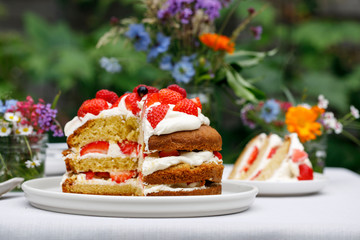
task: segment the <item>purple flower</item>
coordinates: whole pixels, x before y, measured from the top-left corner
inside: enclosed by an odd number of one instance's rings
[[[254,129],[256,126],[256,124],[248,118],[248,114],[249,112],[254,110],[255,109],[253,105],[251,104],[246,104],[241,110],[240,114],[241,116],[242,121],[244,125],[250,127],[248,128]]]
[[[63,136],[63,134],[62,129],[58,126],[54,120],[55,120],[57,114],[57,110],[55,109],[51,109],[51,105],[49,104],[45,104],[39,103],[36,105],[36,109],[35,111],[38,116],[37,121],[39,127],[43,132],[53,131],[53,136]]]
[[[187,8],[185,8],[180,14],[180,19],[181,23],[186,24],[190,23],[189,22],[189,20],[193,13],[191,9]]]
[[[222,6],[222,4],[217,0],[198,0],[196,4],[195,3],[195,8],[196,10],[201,9],[205,10],[204,11],[208,16],[211,21],[215,19],[220,16],[219,11],[221,10]]]
[[[137,51],[146,51],[148,47],[148,46],[151,42],[151,40],[149,34],[146,32],[143,24],[132,24],[129,26],[129,30],[124,35],[133,40],[135,40],[134,46]]]
[[[251,27],[250,29],[255,39],[255,40],[259,40],[261,38],[262,30],[263,32],[262,26],[258,26],[254,27]]]
[[[147,60],[150,61],[155,58],[161,53],[163,53],[167,51],[170,44],[171,38],[166,36],[163,34],[159,32],[158,34],[157,32],[157,41],[155,45],[150,49]]]

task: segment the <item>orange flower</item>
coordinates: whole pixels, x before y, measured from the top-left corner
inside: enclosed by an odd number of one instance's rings
[[[202,34],[199,38],[202,43],[216,51],[225,51],[231,54],[234,52],[235,48],[234,49],[235,44],[232,42],[230,42],[230,40],[227,36],[215,34],[216,33],[205,33],[207,34]]]
[[[302,106],[290,107],[287,112],[285,118],[285,123],[287,124],[287,128],[289,132],[293,132],[297,133],[302,143],[307,141],[316,139],[316,135],[320,136],[322,134],[321,130],[321,124],[316,121],[321,113],[320,112],[319,108],[311,108],[311,109]]]

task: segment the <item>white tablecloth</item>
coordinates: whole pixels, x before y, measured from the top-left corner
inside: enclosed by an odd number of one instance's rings
[[[242,213],[212,217],[186,218],[150,218],[120,218],[98,217],[64,214],[41,210],[31,206],[22,193],[6,193],[0,200],[0,240],[13,239],[27,240],[32,239],[77,239],[162,239],[166,240],[187,239],[292,239],[306,240],[311,239],[319,240],[324,239],[328,240],[335,239],[360,239],[360,176],[348,170],[340,168],[327,168],[325,174],[329,179],[328,185],[320,193],[312,195],[291,197],[257,197],[254,203],[250,209]],[[227,177],[229,170],[228,166],[223,177]]]

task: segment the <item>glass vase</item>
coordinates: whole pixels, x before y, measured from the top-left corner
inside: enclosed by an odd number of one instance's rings
[[[15,177],[22,177],[25,181],[31,179],[43,177],[44,175],[46,152],[46,144],[48,141],[47,135],[41,134],[36,135],[25,136],[17,135],[12,135],[4,137],[0,137],[0,182],[2,182]]]
[[[327,153],[326,155],[327,147],[327,139],[326,135],[323,135],[316,138],[318,139],[310,141],[304,143],[304,146],[305,150],[308,154],[310,160],[312,164],[314,172],[316,172],[323,173],[326,161],[326,159]]]

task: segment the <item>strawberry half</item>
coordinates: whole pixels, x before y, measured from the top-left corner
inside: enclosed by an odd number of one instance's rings
[[[100,90],[96,93],[96,98],[101,99],[103,99],[112,104],[113,104],[118,100],[118,96],[115,92],[104,89]]]
[[[190,100],[185,98],[178,102],[173,109],[175,111],[184,112],[184,113],[196,116],[198,116],[198,108],[194,102]]]
[[[124,94],[115,101],[111,107],[112,108],[118,107],[119,104],[122,99],[123,98],[128,95],[129,95],[129,93],[125,93],[127,94]]]
[[[91,171],[87,171],[89,172],[84,172],[85,175],[86,173],[86,180],[90,180],[93,179],[94,175],[95,177],[95,173]]]
[[[306,152],[299,149],[294,149],[293,152],[292,157],[292,161],[296,163],[298,162],[302,162],[306,159],[308,158],[308,154]]]
[[[161,120],[163,120],[169,109],[169,105],[165,104],[161,104],[151,108],[148,113],[147,115],[147,119],[153,128],[155,129],[158,124]]]
[[[102,110],[105,110],[109,108],[108,105],[107,101],[106,101],[103,99],[98,99],[94,98],[96,99],[87,100],[82,104],[78,111],[78,115],[79,117],[83,117],[88,113],[90,113],[94,115],[98,115]]]
[[[88,144],[82,147],[80,152],[80,156],[82,156],[89,153],[94,153],[107,154],[109,147],[109,143],[106,141],[97,141]]]
[[[297,178],[299,180],[312,180],[313,178],[313,170],[308,165],[304,164],[300,164],[299,166],[299,170],[300,174]]]
[[[159,152],[159,156],[160,158],[164,157],[175,156],[180,156],[180,153],[176,150],[164,150],[166,151],[161,151]]]
[[[222,158],[222,156],[220,152],[216,151],[213,152],[213,153],[217,158],[221,160]]]
[[[197,97],[195,98],[189,99],[194,102],[198,108],[202,109],[202,105],[200,101],[200,99],[201,98]]]
[[[247,160],[246,164],[242,169],[241,171],[247,172],[250,166],[256,159],[258,155],[259,151],[258,147],[255,146],[253,150],[250,155],[249,159]]]
[[[159,98],[159,94],[157,93],[151,93],[147,95],[146,103],[145,104],[146,108],[150,107],[152,105],[157,102],[160,102]]]
[[[159,99],[162,104],[175,104],[179,102],[179,101],[183,99],[183,96],[179,93],[175,91],[168,89],[161,89],[159,92]]]
[[[273,147],[270,151],[267,157],[267,159],[269,159],[273,157],[273,156],[276,152],[278,148],[279,147]]]
[[[131,111],[132,111],[133,114],[136,115],[140,112],[140,108],[138,106],[138,102],[141,100],[137,93],[131,93],[126,97],[125,102],[126,108]]]
[[[110,172],[110,175],[111,179],[117,183],[122,183],[131,178],[136,176],[137,175],[137,171],[136,170],[133,170],[129,171],[114,172]]]
[[[118,143],[119,149],[120,147],[121,152],[127,155],[131,155],[134,151],[137,155],[139,152],[139,144],[137,142],[129,141],[124,141],[120,143]]]
[[[186,98],[187,94],[185,89],[183,88],[182,88],[176,84],[171,84],[173,85],[169,85],[167,88],[171,90],[175,91],[179,93],[184,97],[182,98]]]

